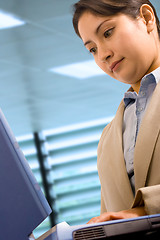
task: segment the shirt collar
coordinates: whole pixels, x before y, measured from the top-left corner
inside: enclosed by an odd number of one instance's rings
[[[159,67],[150,74],[153,74],[154,76],[157,84],[160,80],[160,67]],[[148,73],[148,75],[149,75],[149,74]]]
[[[157,69],[146,75],[142,78],[141,83],[140,90],[139,92],[146,90],[146,89],[150,87],[148,86],[154,85],[153,89],[154,89],[156,85],[160,80],[160,67],[157,68]],[[135,101],[138,96],[138,94],[136,92],[135,93],[131,87],[124,95],[124,100],[125,106],[129,105],[130,103]]]

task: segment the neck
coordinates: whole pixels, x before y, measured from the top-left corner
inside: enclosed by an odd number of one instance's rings
[[[134,91],[138,94],[140,89],[140,85],[141,81],[139,81],[135,84],[133,84],[131,85]]]

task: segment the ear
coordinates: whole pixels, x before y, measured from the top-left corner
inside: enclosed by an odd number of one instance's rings
[[[143,4],[140,9],[140,17],[142,17],[146,25],[148,33],[151,33],[149,32],[153,31],[154,28],[156,23],[154,12],[151,6],[147,4]]]

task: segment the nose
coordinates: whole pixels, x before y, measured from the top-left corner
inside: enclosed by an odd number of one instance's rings
[[[112,49],[111,51],[108,47],[107,49],[106,46],[100,46],[99,49],[98,53],[99,61],[104,63],[109,61],[110,58],[114,55]]]

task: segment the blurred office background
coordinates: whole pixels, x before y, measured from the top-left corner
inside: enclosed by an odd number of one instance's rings
[[[72,25],[72,6],[77,0],[0,0],[0,106],[4,113],[31,167],[34,174],[41,186],[53,210],[53,214],[44,221],[37,229],[34,233],[36,237],[48,230],[53,225],[62,221],[66,221],[71,225],[86,223],[89,219],[100,214],[100,184],[98,178],[96,163],[96,152],[99,139],[103,129],[111,120],[115,114],[120,101],[123,97],[123,93],[128,89],[127,85],[122,84],[107,76],[95,66],[92,56],[88,53],[80,39],[75,34]],[[158,0],[152,0],[157,10],[160,17],[160,5]]]

